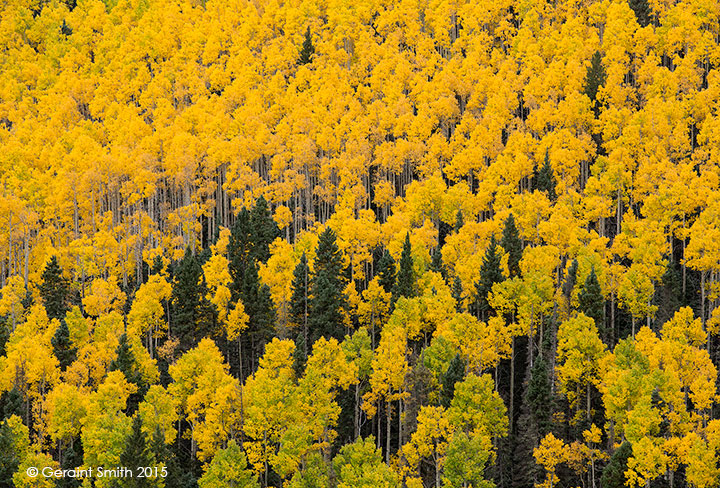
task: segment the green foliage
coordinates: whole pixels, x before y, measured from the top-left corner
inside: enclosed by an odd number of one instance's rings
[[[597,98],[598,89],[606,82],[606,74],[605,69],[602,63],[602,57],[600,52],[596,50],[591,59],[591,63],[587,70],[585,82],[584,92],[590,99],[597,118],[599,111],[599,104]]]
[[[311,344],[320,337],[328,339],[333,337],[340,341],[344,336],[344,329],[342,312],[346,305],[346,300],[343,292],[344,288],[344,281],[342,277],[342,257],[336,242],[335,232],[329,227],[319,236],[316,257],[314,261],[314,272],[311,283],[312,296],[310,302],[311,314],[309,320],[311,335]]]
[[[456,216],[454,227],[454,231],[457,232],[463,227],[464,223],[464,219],[462,211],[462,209],[458,209]]]
[[[260,196],[257,200],[255,205],[250,213],[250,241],[252,245],[251,250],[250,259],[265,263],[270,256],[269,245],[277,238],[281,235],[278,227],[276,223],[272,218],[272,214],[264,197]]]
[[[652,18],[652,10],[649,4],[649,0],[629,0],[629,5],[635,14],[638,23],[641,27],[645,27],[649,25]]]
[[[415,296],[416,292],[416,282],[413,268],[413,264],[409,234],[407,232],[399,263],[399,268],[395,285],[392,291],[393,303],[400,297],[404,297],[411,298]]]
[[[304,469],[296,472],[288,484],[288,488],[330,488],[330,478],[328,472],[328,467],[319,453],[313,453],[308,456],[305,463]]]
[[[579,306],[579,310],[589,317],[593,319],[601,332],[604,330],[604,324],[605,302],[597,276],[593,267],[586,279],[583,287],[578,296]]]
[[[384,250],[377,266],[377,274],[379,277],[379,283],[386,293],[391,293],[395,286],[396,276],[395,261],[387,250]]]
[[[133,420],[132,429],[124,444],[124,449],[120,456],[119,465],[130,468],[136,475],[138,467],[155,467],[156,463],[149,448],[147,440],[142,428],[142,421],[140,415],[136,415]],[[154,488],[162,486],[161,481],[162,477],[140,477],[135,476],[114,479],[113,488]]]
[[[429,267],[429,271],[440,273],[444,278],[446,275],[446,270],[442,260],[442,255],[441,248],[438,246],[432,255],[431,263]]]
[[[541,355],[534,363],[530,373],[530,377],[525,394],[525,400],[537,428],[540,439],[550,432],[553,406],[553,399],[548,367],[544,358]]]
[[[440,402],[443,407],[449,407],[454,395],[456,382],[462,381],[465,375],[465,362],[458,353],[451,361],[447,370],[442,378],[442,388],[440,396]]]
[[[315,48],[312,41],[311,31],[309,26],[308,26],[305,34],[304,39],[297,63],[298,65],[302,65],[311,63],[313,56],[315,52]]]
[[[310,274],[306,255],[304,252],[294,270],[291,284],[292,292],[290,303],[290,321],[296,326],[298,331],[295,350],[296,360],[298,367],[302,365],[306,362],[308,354],[308,320],[309,308]]]
[[[628,459],[632,456],[632,446],[629,441],[625,441],[621,445],[613,454],[603,471],[600,480],[602,488],[624,488],[626,484],[625,472],[627,468]]]
[[[69,329],[66,321],[62,319],[51,341],[53,352],[58,359],[61,370],[65,370],[75,359],[77,351],[77,348],[72,347],[72,343],[70,339]]]
[[[508,259],[509,279],[520,275],[520,268],[519,264],[521,259],[522,259],[523,247],[522,241],[519,236],[519,232],[515,224],[515,220],[513,214],[510,214],[506,220],[500,243],[504,251],[508,253]]]
[[[172,297],[171,330],[179,340],[181,351],[188,350],[198,343],[202,336],[198,327],[203,325],[204,314],[203,305],[206,301],[205,297],[206,293],[205,287],[201,285],[202,267],[199,261],[188,245],[183,259],[176,265],[172,287]]]
[[[456,312],[460,313],[464,312],[464,308],[463,301],[464,297],[463,292],[462,283],[461,279],[456,275],[453,280],[451,291],[453,298],[456,303]]]
[[[468,487],[479,488],[494,488],[495,484],[490,480],[486,479],[485,473],[493,459],[492,450],[492,444],[489,437],[483,435],[473,434],[469,435],[463,432],[457,432],[452,438],[448,446],[444,468],[444,486],[451,488],[464,488]]]
[[[14,486],[12,481],[13,475],[17,470],[25,455],[28,449],[28,430],[16,415],[4,420],[0,426],[0,486],[7,487]]]
[[[136,361],[126,334],[122,334],[119,340],[119,344],[116,350],[116,357],[109,366],[108,371],[120,371],[128,382],[138,386],[138,391],[131,393],[128,399],[126,411],[129,414],[135,413],[147,387],[144,383],[136,365]]]
[[[23,396],[18,390],[16,386],[4,392],[0,396],[0,407],[2,410],[2,418],[6,419],[14,415],[21,417],[25,414],[25,410]]]
[[[52,256],[46,265],[41,276],[42,281],[38,288],[49,319],[62,319],[68,310],[67,303],[69,295],[69,284],[62,274],[62,270],[57,260],[56,256]]]
[[[554,201],[557,199],[556,190],[556,182],[554,173],[550,162],[549,153],[547,150],[546,152],[543,165],[536,169],[535,174],[533,179],[534,181],[533,189],[538,191],[545,192],[550,201]]]
[[[490,242],[483,258],[480,273],[480,278],[476,285],[475,312],[479,319],[487,316],[491,309],[487,299],[489,294],[492,290],[492,286],[496,283],[502,282],[505,278],[502,273],[501,268],[501,254],[498,249],[497,243],[495,237],[491,236]]]

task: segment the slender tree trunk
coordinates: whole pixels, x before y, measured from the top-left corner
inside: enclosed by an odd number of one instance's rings
[[[388,465],[389,463],[390,451],[391,429],[391,403],[389,399],[386,399],[385,404],[386,402],[386,453],[385,460]]]
[[[516,353],[515,342],[515,337],[513,334],[511,341],[511,346],[510,383],[509,413],[510,429],[510,435],[512,435],[514,431],[514,404],[515,370],[515,357]]]

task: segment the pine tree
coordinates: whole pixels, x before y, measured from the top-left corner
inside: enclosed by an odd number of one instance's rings
[[[268,286],[260,282],[257,266],[253,263],[248,266],[245,272],[241,293],[242,302],[245,308],[245,312],[248,316],[248,325],[247,332],[249,336],[253,358],[258,358],[262,352],[266,343],[273,338],[275,319],[275,310]]]
[[[305,34],[303,43],[300,52],[298,61],[298,65],[308,64],[312,62],[312,58],[315,52],[314,46],[312,42],[312,38],[311,34],[310,27],[308,26]]]
[[[464,219],[462,211],[462,209],[458,209],[456,216],[455,224],[454,227],[454,231],[457,233],[463,227],[464,223]]]
[[[65,320],[61,319],[60,323],[51,341],[53,351],[59,362],[61,371],[64,371],[75,360],[77,348],[72,347],[69,333],[69,329]]]
[[[522,241],[519,236],[519,232],[515,224],[515,220],[513,214],[510,214],[506,220],[501,239],[501,246],[508,254],[508,266],[510,278],[512,278],[520,275],[520,268],[519,264],[522,257],[523,249]]]
[[[581,312],[593,319],[601,332],[604,330],[604,320],[605,300],[593,266],[590,273],[586,279],[583,287],[578,295],[579,307]]]
[[[435,250],[432,256],[431,262],[429,268],[430,271],[434,272],[439,273],[446,279],[446,272],[444,264],[443,264],[441,248],[438,246]]]
[[[605,69],[602,63],[602,57],[599,51],[596,51],[591,58],[591,65],[588,67],[585,82],[584,92],[589,98],[596,117],[599,117],[599,104],[597,98],[597,93],[600,86],[604,85],[606,78],[606,74]]]
[[[264,263],[267,261],[270,256],[269,245],[277,238],[282,236],[276,222],[272,219],[272,214],[264,197],[260,196],[257,200],[255,205],[250,213],[250,230],[251,248],[250,259]]]
[[[557,197],[555,190],[556,183],[553,171],[550,162],[549,155],[549,151],[546,151],[543,165],[538,170],[537,168],[534,177],[534,189],[540,191],[544,191],[549,199],[554,202]]]
[[[440,401],[441,405],[447,408],[449,407],[454,395],[456,383],[462,381],[465,375],[465,363],[458,353],[451,361],[449,366],[442,378],[442,389],[440,393]]]
[[[42,281],[38,288],[49,319],[62,319],[65,315],[68,309],[67,304],[69,293],[69,283],[62,275],[62,270],[57,260],[56,256],[53,256],[45,267],[41,277]]]
[[[483,259],[480,271],[480,279],[476,284],[476,289],[475,312],[478,318],[485,319],[491,310],[487,299],[489,294],[492,290],[492,286],[496,283],[502,282],[506,278],[502,275],[501,266],[501,256],[498,250],[496,239],[492,236],[490,242]]]
[[[651,20],[652,16],[652,11],[650,6],[648,0],[629,0],[629,4],[630,8],[634,11],[638,24],[642,27],[648,26]]]
[[[15,486],[12,479],[13,475],[18,469],[23,453],[17,452],[15,444],[15,437],[12,429],[6,418],[0,425],[0,486],[5,487],[11,487]]]
[[[632,445],[626,440],[612,455],[607,465],[604,469],[600,481],[600,485],[604,488],[622,488],[626,486],[625,472],[627,468],[628,459],[632,456]]]
[[[180,351],[186,351],[195,346],[202,336],[198,333],[197,326],[200,322],[203,314],[201,308],[205,295],[201,286],[202,268],[197,258],[188,247],[183,258],[176,267],[172,287],[172,308],[170,332],[178,338]]]
[[[387,250],[384,250],[377,266],[377,274],[379,277],[378,281],[386,293],[391,293],[395,285],[396,279],[396,274],[395,261]]]
[[[17,415],[19,417],[23,417],[25,414],[25,406],[22,394],[18,390],[15,386],[13,388],[5,392],[0,395],[0,406],[3,420],[8,418],[13,415]]]
[[[148,445],[147,439],[142,429],[142,421],[140,415],[135,415],[133,420],[132,429],[124,444],[124,450],[120,456],[119,465],[130,468],[136,475],[138,467],[152,467],[157,466]],[[129,477],[117,478],[112,486],[119,488],[148,488],[158,486],[154,478],[133,476]]]
[[[333,230],[327,226],[324,232],[320,235],[314,265],[314,274],[311,281],[312,295],[310,301],[310,309],[309,324],[311,335],[309,350],[313,342],[320,337],[342,339],[344,334],[342,311],[345,307],[346,300],[343,293],[344,287],[342,276],[342,258],[336,242],[336,236]]]
[[[569,302],[573,290],[577,281],[577,275],[578,263],[576,259],[573,259],[569,268],[567,276],[564,283],[564,293],[565,297]]]
[[[310,282],[309,269],[306,254],[303,253],[298,264],[294,270],[292,284],[292,294],[290,302],[290,311],[289,315],[292,323],[301,328],[296,340],[296,362],[298,367],[306,362],[308,353],[307,347],[308,343],[309,286]]]
[[[463,292],[462,283],[459,277],[455,275],[453,282],[451,290],[452,295],[456,302],[456,311],[460,313],[464,311],[463,300]]]
[[[108,371],[118,371],[122,372],[128,382],[136,385],[137,391],[129,395],[126,410],[128,414],[134,413],[137,409],[142,399],[147,388],[136,366],[136,361],[126,334],[122,334],[119,340],[119,344],[116,350],[116,357],[109,366]]]
[[[229,272],[233,281],[231,288],[233,295],[233,301],[239,297],[242,286],[245,270],[251,261],[252,247],[252,234],[250,220],[250,214],[244,207],[238,214],[231,229],[231,233],[228,245]]]
[[[530,371],[530,376],[525,396],[525,400],[537,428],[539,438],[543,438],[546,434],[550,432],[552,415],[552,403],[553,401],[549,373],[545,359],[540,355]]]
[[[409,233],[406,233],[406,237],[404,243],[399,264],[399,269],[396,282],[392,292],[393,294],[393,303],[400,297],[405,297],[410,298],[415,296],[415,280]]]

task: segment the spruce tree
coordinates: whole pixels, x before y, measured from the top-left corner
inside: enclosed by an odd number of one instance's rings
[[[591,63],[587,70],[585,82],[584,92],[589,98],[596,117],[599,115],[599,104],[597,100],[597,93],[600,86],[604,85],[606,78],[606,74],[605,69],[602,63],[602,57],[599,51],[596,51],[591,58]]]
[[[386,293],[391,293],[395,285],[396,279],[396,274],[395,261],[387,250],[384,250],[377,266],[377,274],[379,277],[378,281],[380,285]]]
[[[394,289],[393,290],[393,303],[400,297],[405,297],[410,298],[415,296],[415,280],[409,233],[406,233],[406,237],[404,243],[399,264],[399,269]]]
[[[600,285],[593,266],[591,271],[586,279],[583,287],[578,296],[579,305],[580,311],[594,320],[600,331],[604,331],[604,316],[605,302]]]
[[[435,250],[432,256],[431,262],[429,268],[430,271],[434,272],[439,273],[446,279],[446,271],[444,265],[443,265],[441,248],[438,246]]]
[[[452,295],[456,302],[456,311],[459,313],[464,311],[463,300],[463,294],[462,283],[459,277],[455,275],[453,282],[451,290]]]
[[[550,201],[554,202],[557,197],[555,190],[556,183],[553,171],[550,162],[549,155],[549,151],[546,151],[543,165],[538,170],[537,168],[534,177],[534,189],[536,190],[545,192]]]
[[[314,261],[314,274],[311,281],[311,291],[309,325],[311,336],[309,347],[320,337],[342,339],[344,335],[343,318],[342,312],[345,307],[346,301],[344,294],[344,284],[342,276],[342,257],[336,242],[336,235],[331,228],[327,227],[319,237],[316,257]]]
[[[231,228],[231,233],[228,245],[229,272],[232,279],[231,291],[233,292],[233,300],[237,300],[240,294],[244,277],[245,270],[251,261],[252,247],[252,234],[250,220],[250,214],[244,207],[238,214]]]
[[[128,398],[126,410],[128,414],[134,413],[137,409],[147,389],[147,385],[144,382],[136,366],[136,361],[126,334],[122,334],[119,340],[119,344],[116,350],[116,358],[110,363],[108,371],[118,371],[122,372],[128,382],[137,386],[137,392],[131,393]]]
[[[456,219],[454,227],[454,231],[457,233],[463,227],[464,223],[464,219],[462,211],[462,209],[458,209],[456,216]]]
[[[51,341],[53,351],[59,362],[59,364],[62,372],[75,360],[77,349],[73,347],[70,338],[69,329],[65,320],[66,319],[61,319],[58,327]]]
[[[203,316],[202,303],[205,298],[205,294],[200,283],[203,275],[202,267],[188,246],[183,258],[176,267],[172,287],[171,333],[178,338],[180,351],[184,352],[195,346],[201,338],[197,327]]]
[[[453,359],[452,359],[448,368],[442,378],[442,389],[440,393],[440,401],[441,405],[447,408],[449,407],[454,395],[455,387],[456,383],[462,381],[465,375],[465,363],[458,353]]]
[[[69,284],[62,274],[62,270],[57,260],[56,256],[52,256],[44,269],[41,277],[42,281],[39,286],[40,295],[49,319],[62,319],[65,315],[67,311],[67,302],[69,294]]]
[[[266,343],[271,340],[274,331],[275,315],[275,311],[268,286],[262,283],[259,278],[257,266],[252,262],[246,269],[242,286],[241,295],[242,302],[245,308],[245,312],[248,316],[248,326],[247,331],[252,342],[253,351],[253,355],[259,357]]]
[[[537,428],[539,438],[543,438],[551,430],[552,406],[553,401],[548,368],[545,360],[541,354],[535,362],[531,370],[525,397],[528,408]]]
[[[14,385],[13,388],[5,392],[0,395],[0,406],[3,420],[8,418],[13,415],[16,415],[22,418],[25,414],[25,404],[22,395]]]
[[[564,286],[564,290],[563,290],[566,300],[570,300],[572,293],[577,281],[577,275],[578,263],[576,259],[573,259],[569,268],[568,269],[568,273],[565,279]]]
[[[501,240],[501,246],[508,254],[508,266],[510,278],[515,277],[520,275],[520,268],[519,264],[522,257],[523,249],[522,241],[519,236],[519,232],[515,224],[515,220],[513,214],[510,214],[508,218],[506,219]]]
[[[135,415],[133,420],[132,429],[124,444],[124,451],[120,454],[119,465],[130,468],[133,472],[133,474],[137,474],[137,467],[152,467],[157,465],[149,448],[147,440],[142,428],[142,421],[140,415]],[[115,479],[113,486],[119,488],[151,488],[157,485],[156,480],[149,477],[140,477],[135,476]]]
[[[310,277],[306,254],[303,253],[298,264],[295,268],[291,285],[292,293],[290,303],[290,321],[301,329],[297,337],[295,353],[298,370],[303,369],[299,366],[303,365],[307,361],[308,332],[309,294]]]
[[[15,436],[11,427],[8,423],[7,418],[0,425],[0,487],[15,487],[12,479],[15,472],[17,471],[21,461],[21,456],[23,453],[17,452],[15,444]]]
[[[604,488],[624,488],[626,484],[625,470],[626,472],[628,460],[632,455],[632,445],[626,440],[613,454],[604,470],[600,479],[600,485]]]
[[[649,25],[652,17],[652,10],[649,4],[648,0],[629,0],[629,6],[634,12],[638,23],[641,27],[645,27]]]
[[[297,63],[300,65],[308,64],[312,62],[312,58],[315,52],[314,46],[312,42],[312,38],[310,28],[308,25],[304,38],[304,39]]]
[[[264,197],[260,196],[257,200],[255,205],[250,213],[250,237],[252,246],[250,255],[250,259],[265,263],[270,256],[269,246],[276,238],[280,237],[281,234],[276,222],[272,219],[272,214]]]
[[[475,313],[478,318],[485,319],[491,310],[487,299],[489,294],[492,290],[492,286],[496,283],[504,281],[504,277],[501,270],[501,256],[498,250],[496,239],[492,235],[490,242],[483,259],[480,271],[480,278],[476,285]]]

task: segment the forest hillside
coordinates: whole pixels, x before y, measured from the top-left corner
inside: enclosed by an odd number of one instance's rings
[[[712,488],[720,484],[720,6],[716,0],[63,0],[0,0],[0,487],[237,487]],[[150,467],[149,479],[29,477],[29,469],[118,467]]]

